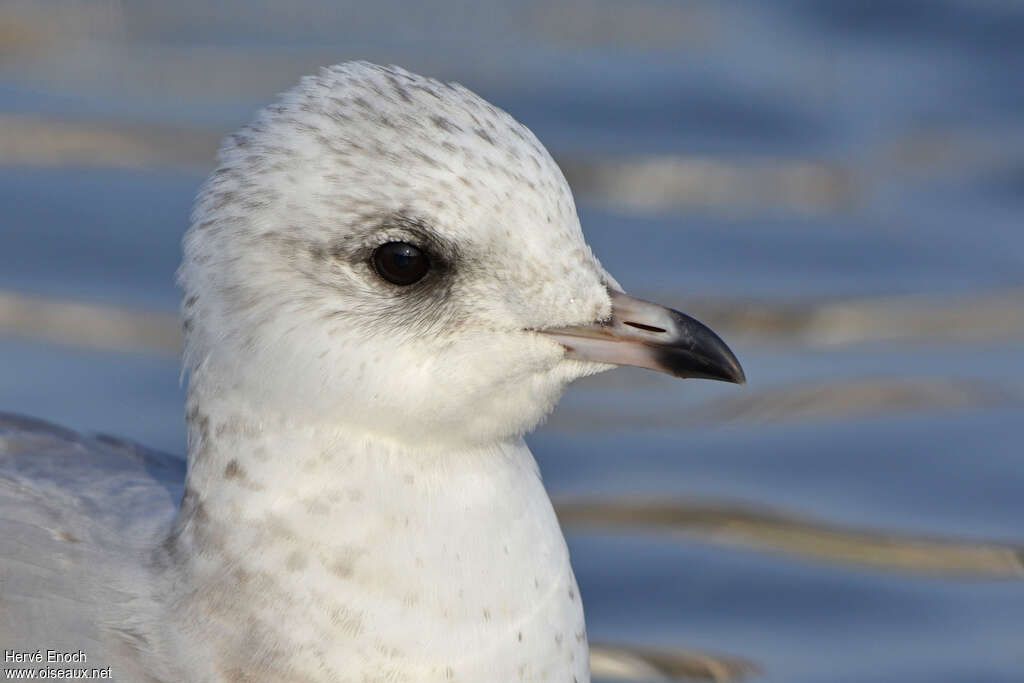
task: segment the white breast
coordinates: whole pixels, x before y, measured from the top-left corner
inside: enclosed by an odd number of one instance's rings
[[[563,536],[529,450],[521,440],[463,453],[428,454],[397,450],[394,444],[349,441],[328,454],[310,444],[246,443],[233,439],[224,443],[225,453],[254,452],[259,447],[277,454],[262,472],[256,458],[247,458],[245,469],[212,467],[203,488],[201,472],[193,473],[194,485],[202,487],[207,530],[199,533],[206,543],[221,545],[214,554],[193,546],[189,583],[209,586],[207,591],[181,601],[182,609],[175,619],[191,646],[205,648],[214,664],[211,676],[229,678],[231,671],[253,670],[252,651],[264,652],[263,673],[315,680],[478,681],[589,681],[589,661],[582,608]],[[277,466],[288,461],[294,477]],[[232,476],[215,476],[223,468]]]

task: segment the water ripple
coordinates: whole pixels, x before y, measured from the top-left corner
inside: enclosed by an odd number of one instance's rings
[[[763,508],[713,502],[633,500],[565,500],[555,504],[560,520],[567,528],[596,529],[625,529],[660,532],[683,533],[712,543],[734,545],[841,565],[935,577],[976,578],[1024,578],[1024,547],[945,538],[931,538],[841,527]]]

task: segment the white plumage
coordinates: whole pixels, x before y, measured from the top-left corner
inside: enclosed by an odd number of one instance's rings
[[[550,411],[569,381],[620,362],[739,381],[743,373],[717,337],[684,315],[662,309],[644,325],[620,319],[656,308],[623,295],[585,244],[570,192],[555,162],[527,129],[465,89],[391,68],[353,62],[308,77],[226,142],[197,201],[179,279],[184,292],[189,458],[186,478],[173,458],[8,417],[0,437],[0,642],[15,649],[81,648],[120,680],[203,681],[589,681],[588,654],[582,608],[562,535],[533,459],[521,437]],[[393,242],[422,252],[430,265],[422,279],[402,286],[386,278],[377,250]]]

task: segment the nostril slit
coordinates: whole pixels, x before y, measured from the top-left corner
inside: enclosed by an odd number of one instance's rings
[[[630,321],[624,321],[623,324],[634,328],[650,332],[659,333],[664,333],[667,331],[663,328]]]

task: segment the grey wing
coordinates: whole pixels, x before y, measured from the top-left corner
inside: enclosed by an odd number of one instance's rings
[[[31,418],[0,413],[0,642],[8,649],[32,651],[52,649],[91,652],[88,665],[107,666],[98,660],[118,658],[108,651],[111,632],[123,631],[123,640],[130,637],[132,622],[140,618],[140,611],[152,610],[151,593],[152,574],[146,565],[149,552],[168,531],[182,494],[185,460],[111,437],[84,435]]]

